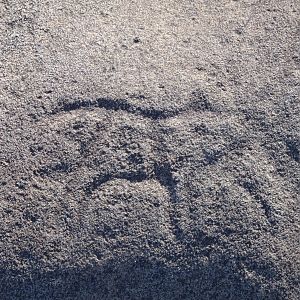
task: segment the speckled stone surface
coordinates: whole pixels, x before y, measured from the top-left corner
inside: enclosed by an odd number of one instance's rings
[[[210,299],[272,299],[297,300],[300,296],[299,198],[300,180],[299,23],[299,2],[290,0],[242,1],[187,1],[131,1],[1,0],[0,6],[0,299],[85,299]]]

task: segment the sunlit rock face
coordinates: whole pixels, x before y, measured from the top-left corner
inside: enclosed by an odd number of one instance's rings
[[[300,184],[299,153],[300,149],[299,122],[300,109],[297,91],[298,59],[296,45],[296,10],[292,1],[260,3],[224,0],[219,3],[162,1],[118,2],[78,1],[74,3],[55,1],[4,1],[0,6],[3,67],[0,101],[0,299],[299,299],[299,190]]]

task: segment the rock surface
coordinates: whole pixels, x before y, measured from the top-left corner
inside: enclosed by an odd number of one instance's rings
[[[300,299],[299,197],[300,183],[299,23],[299,2],[290,0],[157,1],[114,1],[2,0],[0,4],[1,70],[0,99],[0,299]]]

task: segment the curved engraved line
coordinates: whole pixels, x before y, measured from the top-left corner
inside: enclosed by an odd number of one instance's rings
[[[84,108],[88,108],[92,107],[103,108],[107,110],[120,111],[125,111],[129,113],[142,116],[146,118],[149,118],[153,120],[165,119],[176,116],[182,111],[178,110],[173,110],[149,108],[144,108],[130,104],[129,102],[123,99],[99,98],[95,100],[78,100],[74,102],[68,103],[64,103],[57,108],[52,112],[52,116],[53,115],[57,114],[62,111],[69,112]]]
[[[208,100],[207,95],[202,92],[197,94],[193,95],[193,100],[188,104],[180,108],[176,109],[157,109],[151,106],[150,108],[137,106],[128,102],[127,100],[123,99],[118,99],[106,98],[102,97],[95,100],[78,100],[71,102],[61,103],[57,108],[52,111],[52,115],[54,115],[64,111],[65,112],[71,112],[80,109],[95,107],[99,108],[103,108],[107,110],[118,111],[122,111],[154,120],[161,120],[171,118],[179,115],[185,112],[190,110],[201,111],[215,111],[215,109]]]
[[[93,178],[89,183],[84,186],[84,190],[86,194],[86,195],[90,195],[93,191],[97,189],[103,184],[115,179],[125,179],[131,182],[141,182],[150,179],[150,178],[151,177],[146,175],[148,174],[141,172],[132,173],[134,172],[129,172],[127,173],[123,173],[115,175],[107,173],[105,174],[99,174],[93,177]]]
[[[176,210],[176,206],[180,200],[177,193],[176,187],[176,183],[173,177],[169,164],[164,164],[160,165],[156,164],[154,168],[154,174],[148,176],[144,171],[136,172],[125,172],[120,174],[114,175],[109,173],[96,175],[84,188],[84,193],[88,196],[92,194],[94,190],[98,189],[101,185],[115,179],[125,179],[131,182],[142,182],[147,180],[154,179],[158,181],[160,185],[166,189],[169,195],[171,204],[171,210],[169,211],[169,215],[171,227],[176,240],[180,240],[182,235],[182,230],[180,227],[180,217]]]
[[[176,203],[179,202],[179,198],[177,194],[176,187],[176,183],[173,177],[170,166],[169,164],[163,164],[161,165],[155,164],[154,169],[154,174],[149,175],[142,171],[132,172],[124,172],[117,174],[111,174],[107,173],[103,174],[99,174],[93,177],[93,178],[89,183],[85,185],[84,190],[87,195],[91,194],[94,190],[98,189],[101,185],[106,183],[114,179],[123,179],[127,180],[131,182],[141,182],[147,180],[154,179],[158,181],[168,192],[172,203]]]
[[[255,201],[261,205],[261,208],[266,218],[270,224],[273,224],[274,223],[273,216],[273,209],[271,203],[261,195],[259,190],[255,184],[244,182],[239,182],[239,184]]]

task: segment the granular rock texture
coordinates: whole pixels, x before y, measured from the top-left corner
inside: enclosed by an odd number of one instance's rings
[[[290,0],[155,1],[67,1],[1,0],[0,4],[1,70],[0,99],[0,299],[221,299],[300,299],[300,183],[299,20],[299,2]]]

